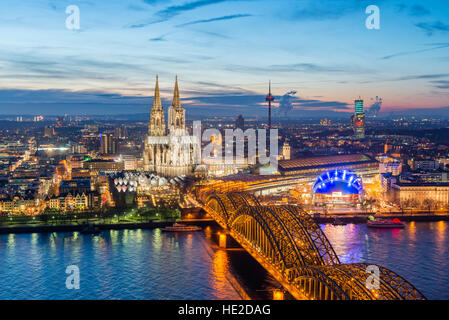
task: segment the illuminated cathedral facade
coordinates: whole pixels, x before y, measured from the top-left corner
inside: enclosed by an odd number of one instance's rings
[[[162,104],[159,90],[158,77],[156,77],[156,83],[153,104],[150,113],[150,117],[147,136],[145,142],[145,147],[143,157],[144,167],[144,171],[154,172],[159,176],[173,177],[192,174],[198,159],[196,155],[200,152],[197,138],[188,134],[185,123],[185,111],[180,102],[180,97],[177,76],[176,78],[172,105],[168,108],[168,123],[165,122],[165,113]]]

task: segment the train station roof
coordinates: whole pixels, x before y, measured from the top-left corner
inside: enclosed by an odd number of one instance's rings
[[[311,169],[326,168],[338,166],[346,166],[358,164],[370,164],[378,162],[373,158],[365,154],[350,154],[348,155],[322,156],[318,156],[303,158],[288,160],[280,160],[278,163],[280,171],[305,170]]]

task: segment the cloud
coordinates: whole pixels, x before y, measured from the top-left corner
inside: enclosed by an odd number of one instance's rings
[[[412,16],[422,16],[429,15],[430,13],[430,11],[422,6],[420,5],[412,5],[414,6],[410,7],[409,14]]]
[[[302,6],[286,12],[286,15],[295,20],[333,20],[338,19],[352,12],[359,11],[364,14],[366,7],[371,4],[372,0],[346,0],[342,1],[328,0],[312,0],[310,1],[299,1],[296,3],[301,3]],[[377,3],[378,4],[383,0],[378,0]]]
[[[193,108],[197,108],[201,107],[209,109],[212,112],[217,109],[229,109],[226,115],[233,115],[237,111],[231,111],[237,109],[239,113],[251,115],[265,115],[267,107],[265,100],[265,95],[255,93],[241,92],[235,91],[237,92],[215,93],[210,93],[206,95],[200,95],[187,98],[188,103],[183,103],[183,104]],[[314,110],[318,112],[318,110],[323,111],[327,110],[331,111],[336,110],[350,110],[351,108],[347,103],[336,101],[328,101],[302,98],[290,95],[290,101],[292,109],[292,112],[305,110],[309,111]],[[275,96],[275,103],[282,100],[282,96]]]
[[[165,37],[163,36],[157,36],[159,37],[151,38],[148,40],[151,41],[156,42],[161,41],[166,41]]]
[[[287,115],[293,108],[292,98],[294,98],[293,96],[298,92],[296,91],[289,91],[281,97],[279,104],[278,110],[281,114],[282,112],[284,116],[288,116]]]
[[[433,87],[440,89],[449,89],[449,80],[439,80],[435,81],[431,81],[431,83],[437,84]]]
[[[212,89],[211,91],[211,95],[224,94],[239,92],[241,94],[251,94],[254,92],[253,91],[242,88],[238,86],[230,85],[228,85],[220,83],[208,81],[196,81],[195,83],[202,87],[206,86],[207,87]],[[209,92],[199,91],[191,91],[188,93],[196,95],[201,94],[199,95],[209,94]]]
[[[62,90],[38,90],[0,89],[0,109],[3,114],[40,114],[47,115],[51,114],[55,115],[63,113],[74,114],[115,114],[124,112],[128,109],[130,113],[144,112],[151,100],[146,97],[133,96],[129,97],[118,94],[112,94],[103,92],[85,91],[74,92]]]
[[[191,25],[206,23],[214,22],[217,21],[230,20],[239,18],[250,17],[253,15],[249,14],[235,14],[233,15],[229,15],[215,18],[198,20],[193,21],[177,25],[176,27],[181,27]]]
[[[163,2],[168,2],[168,0],[143,0],[144,3],[149,5],[153,5]]]
[[[201,7],[210,5],[227,1],[228,0],[198,0],[196,1],[188,2],[181,5],[176,5],[170,6],[165,9],[158,12],[157,15],[161,17],[162,18],[168,19],[178,15],[184,12],[193,10],[198,8]]]
[[[136,5],[131,4],[126,7],[130,10],[137,11],[144,11],[145,9],[144,7]]]
[[[299,99],[301,98],[295,99],[294,97],[293,105],[295,110],[302,110],[300,109],[307,110],[315,109],[324,110],[345,109],[349,110],[353,108],[345,102],[331,101],[326,101],[310,99]]]
[[[423,22],[415,24],[415,26],[425,31],[428,36],[432,36],[435,32],[439,31],[441,32],[445,32],[449,31],[449,24],[446,24],[440,21],[436,21],[432,23]]]
[[[148,40],[153,42],[166,41],[166,36],[167,36],[171,33],[167,33],[163,34],[159,36],[148,39]]]
[[[415,5],[409,6],[405,4],[401,3],[396,6],[397,12],[409,14],[407,15],[415,17],[425,16],[430,14],[430,10],[420,5]]]
[[[160,73],[164,66],[168,64],[172,65],[191,64],[197,61],[206,61],[209,57],[196,54],[186,54],[181,57],[174,55],[166,55],[148,54],[144,57],[131,55],[126,58],[120,57],[104,57],[100,59],[94,58],[88,59],[78,55],[66,55],[54,56],[50,54],[39,53],[38,50],[18,52],[14,50],[6,50],[0,53],[0,60],[2,64],[0,71],[0,77],[11,83],[24,83],[28,84],[27,88],[60,87],[64,84],[66,88],[73,88],[74,84],[78,88],[92,87],[94,85],[105,85],[109,87],[114,84],[125,83],[129,86],[131,82],[147,79],[149,74]],[[50,79],[43,83],[42,79]]]
[[[366,113],[371,116],[377,116],[381,109],[383,102],[383,98],[376,96],[375,99],[371,98],[372,101],[374,101],[368,109]]]
[[[294,63],[296,64],[275,65],[271,65],[269,69],[281,72],[286,71],[308,72],[344,72],[343,68],[336,67],[322,66],[317,64],[309,63]]]
[[[228,65],[224,68],[227,70],[239,72],[247,72],[262,73],[266,74],[275,72],[282,73],[300,72],[301,73],[332,73],[353,74],[357,74],[369,72],[372,73],[376,70],[369,70],[355,65],[347,66],[332,66],[322,65],[314,63],[302,62],[298,63],[282,64],[263,66],[234,65]]]
[[[57,115],[62,113],[73,114],[79,114],[102,115],[148,113],[148,109],[152,102],[152,96],[142,96],[126,95],[96,91],[39,90],[0,89],[0,109],[3,114],[32,114]],[[181,103],[187,110],[187,115],[210,116],[218,115],[233,116],[238,112],[248,116],[266,116],[266,108],[265,95],[245,90],[224,91],[219,90],[210,90],[206,93],[187,94],[186,92],[181,92]],[[336,110],[349,109],[347,104],[343,102],[301,98],[296,97],[292,100],[293,112],[304,110],[313,110],[317,112]],[[169,106],[171,102],[171,95],[167,98],[162,98],[163,106]],[[280,101],[281,97],[277,96],[275,101]]]
[[[230,36],[215,32],[206,31],[202,30],[193,30],[196,32],[202,33],[206,35],[218,38],[227,39],[231,39],[231,37]]]
[[[436,79],[440,78],[449,77],[449,74],[425,74],[423,75],[415,75],[405,76],[395,79],[396,80],[410,80],[427,79]]]
[[[132,28],[142,28],[151,24],[159,23],[167,21],[174,17],[175,17],[185,12],[191,11],[202,7],[221,3],[231,1],[242,1],[240,0],[198,0],[194,1],[188,2],[180,5],[173,5],[166,8],[155,13],[156,18],[137,23],[126,26]]]
[[[393,58],[400,56],[404,56],[414,54],[431,51],[445,48],[449,47],[449,43],[436,43],[432,44],[428,44],[433,46],[430,48],[417,50],[411,51],[406,51],[392,54],[382,57],[381,59],[385,60]]]

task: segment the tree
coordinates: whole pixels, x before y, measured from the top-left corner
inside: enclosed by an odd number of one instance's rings
[[[422,204],[424,208],[426,208],[429,213],[433,209],[435,204],[433,200],[428,198],[424,199],[424,200]]]
[[[409,199],[409,203],[410,213],[412,214],[413,209],[417,208],[418,206],[419,205],[417,200],[415,199]]]
[[[399,202],[399,208],[402,214],[404,215],[404,210],[407,206],[407,201],[409,200],[403,200]]]

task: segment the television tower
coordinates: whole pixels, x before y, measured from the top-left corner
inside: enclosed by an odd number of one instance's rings
[[[274,101],[274,98],[271,93],[271,79],[269,82],[269,92],[265,99],[268,103],[269,108],[268,111],[268,129],[271,129],[271,102]]]

